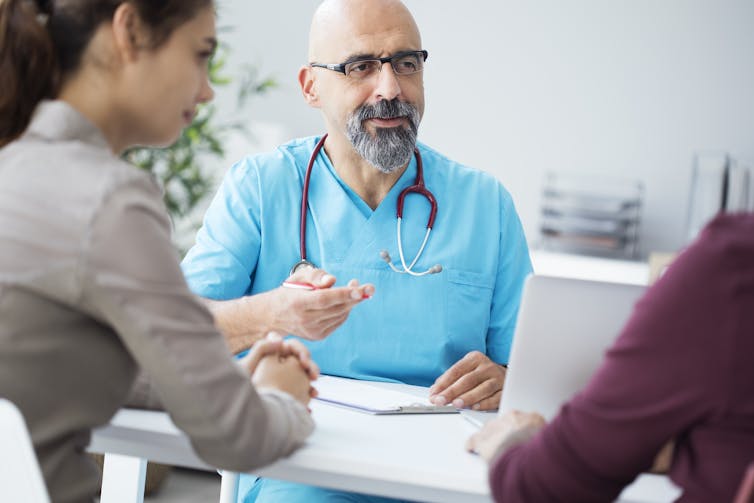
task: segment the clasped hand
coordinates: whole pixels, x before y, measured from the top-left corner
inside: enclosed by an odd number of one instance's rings
[[[269,388],[284,391],[306,406],[312,398],[316,396],[316,390],[311,384],[319,375],[319,369],[317,365],[311,358],[308,349],[297,340],[284,340],[278,333],[270,332],[266,338],[256,342],[246,356],[237,362],[251,377],[252,381],[257,389]]]

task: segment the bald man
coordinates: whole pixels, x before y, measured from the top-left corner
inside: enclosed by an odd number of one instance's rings
[[[308,63],[299,70],[298,79],[305,102],[321,111],[326,135],[293,140],[273,152],[246,157],[231,168],[208,211],[203,226],[182,266],[193,291],[208,299],[233,349],[241,349],[270,328],[302,337],[325,374],[430,386],[433,402],[483,410],[498,408],[524,278],[532,271],[526,242],[509,193],[492,176],[457,163],[416,140],[424,108],[423,71],[427,58],[415,20],[403,4],[396,0],[327,0],[320,5],[312,20]],[[333,491],[269,480],[258,480],[246,501],[318,501],[333,498]],[[317,284],[313,290],[280,287],[284,280]],[[338,492],[345,500],[370,501],[376,498]],[[290,278],[291,267],[303,260],[317,268],[301,268]],[[402,219],[395,219],[400,199],[403,203]],[[406,188],[418,185],[417,190],[401,195]],[[305,227],[301,226],[302,198]]]

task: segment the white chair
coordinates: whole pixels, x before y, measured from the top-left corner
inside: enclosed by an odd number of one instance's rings
[[[0,398],[0,453],[0,501],[39,503],[48,503],[50,500],[24,419],[17,407],[8,400]]]

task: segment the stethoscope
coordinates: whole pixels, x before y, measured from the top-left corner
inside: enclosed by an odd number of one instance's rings
[[[423,176],[423,166],[421,157],[418,149],[414,149],[414,153],[417,163],[417,173],[414,184],[402,190],[398,196],[397,207],[397,240],[402,269],[396,268],[387,250],[382,250],[379,255],[390,267],[394,272],[416,276],[421,276],[442,272],[442,265],[436,264],[422,272],[412,271],[424,250],[434,223],[437,211],[437,203],[435,197],[425,186]],[[411,263],[407,265],[402,247],[401,226],[405,197],[411,193],[416,193],[422,195],[429,201],[431,208],[423,241],[419,250]],[[309,186],[313,165],[323,146],[328,135],[324,134],[316,145],[309,160],[305,176],[300,212],[300,252],[301,260],[292,267],[290,274],[302,267],[316,267],[306,259],[306,223]]]

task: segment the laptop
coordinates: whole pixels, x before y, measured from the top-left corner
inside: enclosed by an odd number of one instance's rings
[[[522,296],[506,379],[502,394],[499,415],[511,410],[540,413],[549,421],[556,415],[562,405],[586,384],[603,360],[606,349],[612,344],[629,318],[635,304],[647,288],[643,286],[532,275],[527,278]],[[495,417],[494,413],[481,413],[474,411],[462,411],[462,415],[477,427]]]
[[[532,275],[528,278],[524,287],[505,384],[502,394],[499,415],[514,409],[540,413],[549,421],[556,415],[562,405],[586,385],[603,360],[606,349],[611,346],[628,320],[636,303],[647,288],[643,286]]]

